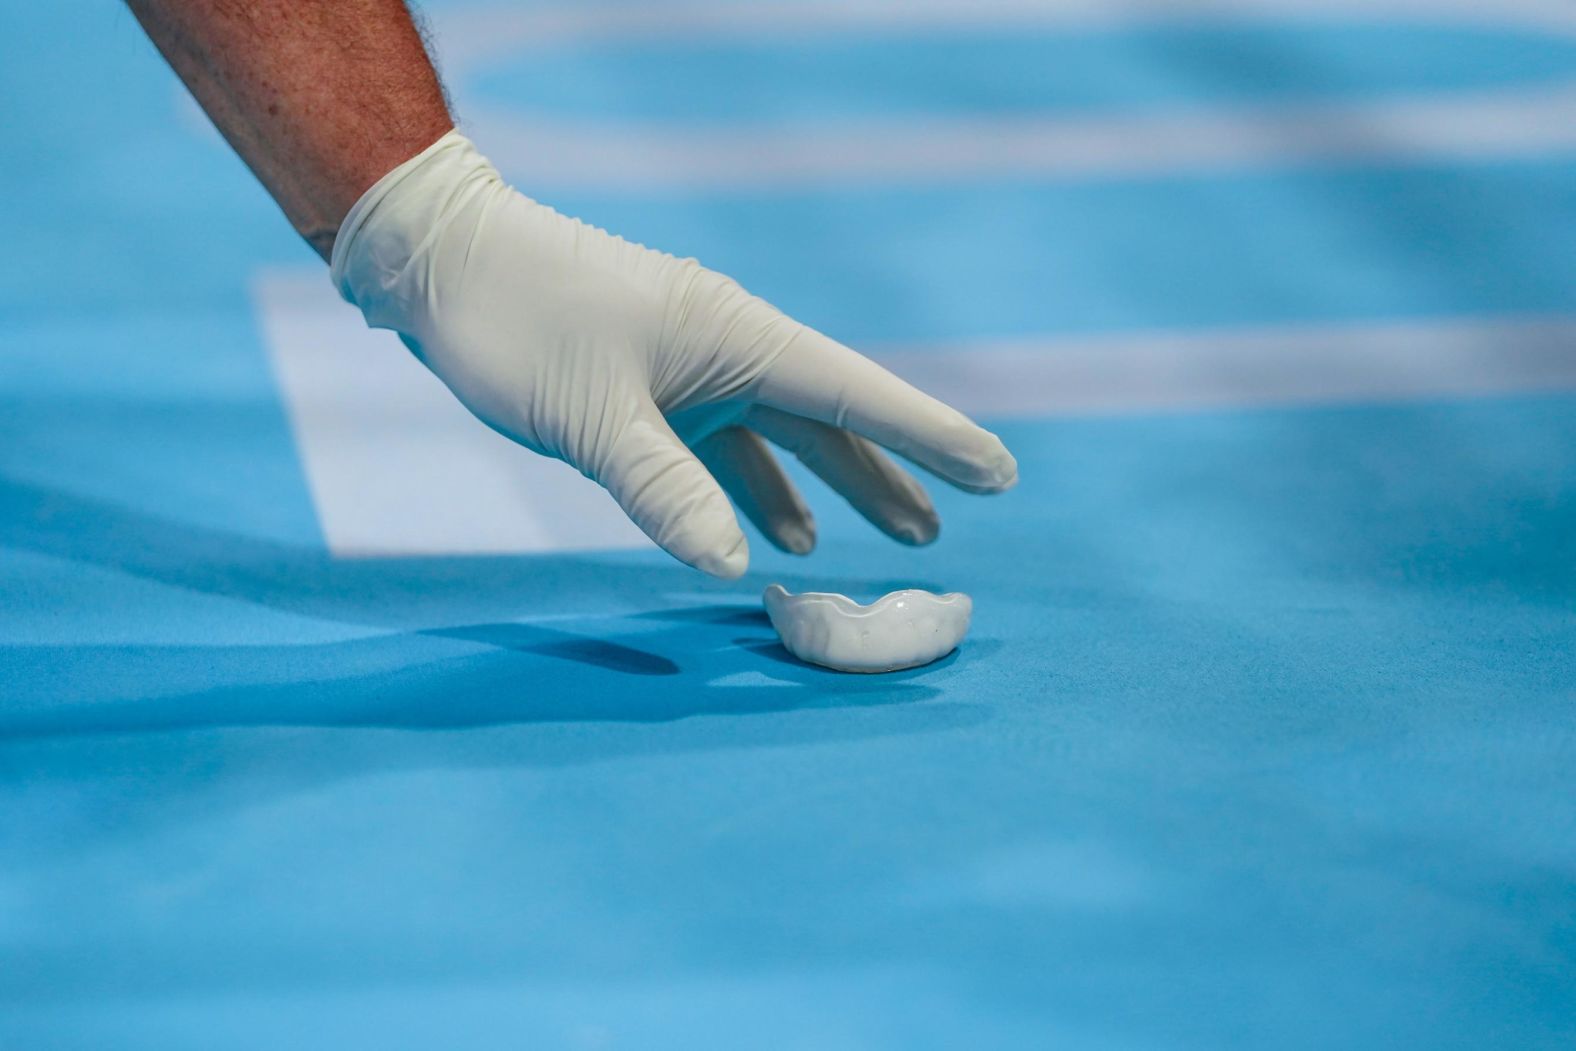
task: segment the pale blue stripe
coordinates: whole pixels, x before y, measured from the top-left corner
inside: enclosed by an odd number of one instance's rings
[[[1576,43],[1524,31],[1476,31],[1431,25],[1354,25],[1218,22],[1211,24],[1078,32],[949,29],[709,36],[701,40],[593,41],[523,53],[502,66],[473,72],[458,83],[464,95],[573,121],[738,125],[785,124],[821,127],[847,120],[1019,115],[1037,113],[1158,111],[1500,88],[1567,80],[1576,74]]]

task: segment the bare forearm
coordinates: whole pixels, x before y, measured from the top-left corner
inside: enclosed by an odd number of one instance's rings
[[[425,148],[453,126],[442,89],[404,0],[127,0],[130,7],[153,41],[224,135],[276,199],[296,229],[327,259],[341,220],[362,193],[389,170]]]

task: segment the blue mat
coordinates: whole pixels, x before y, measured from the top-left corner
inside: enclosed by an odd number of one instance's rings
[[[264,193],[179,100],[178,87],[124,11],[6,1],[0,61],[9,130],[0,179],[0,1044],[7,1048],[607,1047],[1554,1048],[1576,1044],[1576,395],[1552,391],[1428,401],[990,421],[1021,459],[1022,486],[992,501],[937,490],[945,536],[932,550],[896,548],[807,480],[823,538],[812,560],[787,559],[756,538],[750,576],[712,583],[653,552],[342,560],[328,554],[246,287],[258,267],[312,265]],[[1576,148],[1476,158],[1251,165],[1232,170],[634,191],[548,187],[544,199],[623,233],[725,269],[781,306],[853,343],[1071,337],[1161,329],[1576,314]],[[608,132],[680,122],[815,130],[842,122],[1215,111],[1252,102],[1370,99],[1562,84],[1576,73],[1576,39],[1493,25],[1171,19],[1144,27],[773,33],[738,45],[670,38],[560,44],[452,75],[461,104],[543,111]],[[798,665],[777,645],[756,598],[770,580],[864,596],[913,584],[971,591],[978,611],[970,643],[938,666],[868,679]],[[449,16],[478,9],[431,3],[440,50]]]

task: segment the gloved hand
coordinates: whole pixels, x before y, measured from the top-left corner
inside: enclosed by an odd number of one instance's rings
[[[359,199],[341,225],[331,258],[333,280],[344,297],[361,308],[370,326],[392,329],[474,414],[497,431],[537,452],[563,459],[607,488],[624,511],[649,537],[677,559],[720,577],[737,578],[748,564],[748,546],[723,489],[775,545],[801,555],[814,546],[814,519],[761,438],[789,449],[886,534],[911,545],[931,542],[940,526],[922,487],[874,445],[885,446],[965,490],[983,493],[1005,490],[1016,481],[1016,462],[995,436],[856,353],[785,316],[722,274],[624,240],[562,215],[515,192],[459,131],[451,132],[385,176]]]

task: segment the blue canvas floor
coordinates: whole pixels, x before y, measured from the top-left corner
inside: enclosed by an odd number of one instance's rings
[[[929,551],[892,546],[808,480],[822,535],[814,558],[794,561],[753,536],[752,573],[734,585],[709,581],[654,552],[342,560],[328,554],[246,286],[257,267],[312,264],[241,165],[182,113],[175,84],[122,10],[6,2],[0,69],[11,146],[0,157],[6,255],[0,266],[0,1045],[9,1048],[1571,1047],[1576,1029],[1576,391],[1422,401],[990,421],[1022,463],[1021,486],[990,501],[934,490],[946,529]],[[551,202],[652,244],[697,256],[855,344],[1394,319],[1576,315],[1576,150],[1486,158],[1061,179],[617,192],[554,188]],[[454,80],[462,104],[550,108],[584,123],[760,122],[797,126],[960,105],[968,112],[1206,108],[1242,98],[1465,90],[1576,75],[1576,39],[1418,21],[1413,28],[1289,22],[967,35],[952,49],[926,39],[784,37],[739,56],[726,46],[572,47]],[[757,597],[771,580],[871,597],[899,585],[969,590],[978,610],[969,644],[938,666],[882,677],[842,677],[793,662],[776,644]],[[452,4],[430,3],[441,49]]]

